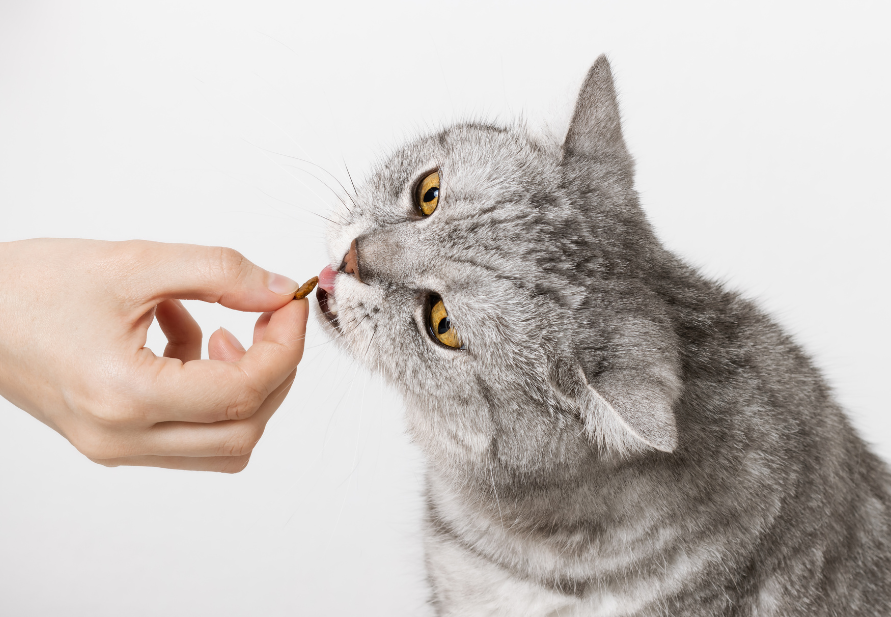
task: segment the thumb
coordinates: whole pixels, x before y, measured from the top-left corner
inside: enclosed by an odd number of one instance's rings
[[[153,294],[151,300],[175,299],[194,299],[220,304],[236,310],[258,312],[273,311],[287,304],[294,295],[300,284],[287,277],[269,272],[254,264],[238,252],[230,248],[180,244],[169,244],[139,241],[134,243],[136,253],[133,257],[143,270],[143,274],[148,277]]]

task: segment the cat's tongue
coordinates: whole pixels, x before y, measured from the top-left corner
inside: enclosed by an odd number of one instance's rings
[[[319,287],[320,287],[330,294],[334,294],[334,287],[335,279],[337,275],[337,271],[327,265],[319,274]]]

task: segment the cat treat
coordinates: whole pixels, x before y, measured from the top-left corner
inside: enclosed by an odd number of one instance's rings
[[[298,300],[305,298],[316,286],[319,280],[318,277],[313,277],[297,289],[294,298]]]

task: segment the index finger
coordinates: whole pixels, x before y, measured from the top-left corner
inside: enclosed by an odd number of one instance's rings
[[[264,401],[289,375],[302,359],[309,302],[305,300],[293,300],[273,314],[261,340],[250,347],[238,362],[226,362],[214,360],[198,360],[184,364],[172,358],[153,358],[157,369],[153,376],[141,384],[144,418],[151,422],[177,421],[206,423],[228,420],[239,420],[252,416]]]
[[[149,304],[154,304],[163,299],[192,299],[221,304],[229,308],[244,311],[261,312],[279,309],[291,299],[299,287],[298,283],[284,276],[270,272],[254,264],[240,253],[229,248],[182,244],[172,244],[142,241],[130,241],[123,244],[128,259],[123,260],[136,274],[128,278],[133,286],[132,295]]]

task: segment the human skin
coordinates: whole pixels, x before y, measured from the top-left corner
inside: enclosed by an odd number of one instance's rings
[[[134,465],[234,473],[244,469],[268,421],[287,395],[303,353],[308,301],[292,299],[299,284],[285,277],[265,271],[231,249],[140,241],[112,242],[72,239],[33,239],[0,244],[0,395],[63,435],[85,456],[105,466]],[[202,331],[179,300],[184,298],[218,303],[238,311],[263,312],[255,327],[253,345],[246,351],[232,334],[220,328],[208,340],[208,360],[201,360]],[[162,358],[145,347],[148,328],[155,318],[169,341]]]

